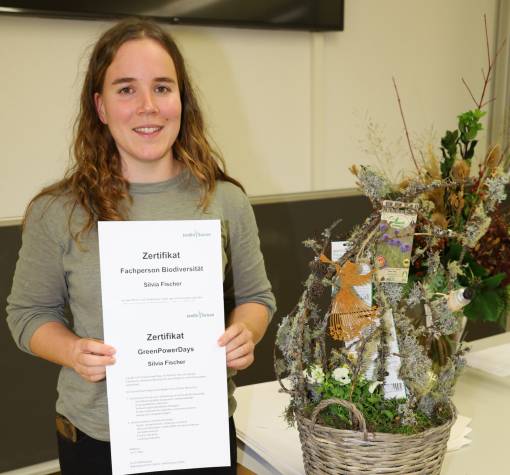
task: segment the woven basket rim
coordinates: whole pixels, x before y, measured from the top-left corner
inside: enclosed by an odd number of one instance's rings
[[[398,440],[400,439],[409,441],[422,438],[427,435],[436,432],[444,431],[452,427],[457,417],[455,407],[452,402],[451,404],[453,412],[452,417],[442,424],[437,426],[431,427],[415,434],[406,434],[379,432],[372,432],[368,431],[369,440],[380,439],[389,439]],[[314,425],[320,427],[321,430],[325,430],[347,437],[363,438],[363,431],[350,429],[341,429],[321,424],[317,421]],[[296,413],[296,419],[303,421],[311,426],[313,425],[312,420],[301,413]]]

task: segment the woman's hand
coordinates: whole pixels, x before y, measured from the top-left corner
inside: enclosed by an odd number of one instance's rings
[[[106,374],[105,366],[115,364],[115,349],[101,340],[89,338],[82,338],[73,333],[68,327],[60,322],[51,321],[45,323],[35,330],[30,340],[30,349],[36,355],[60,365],[71,368],[87,381],[96,382],[105,378]]]
[[[91,382],[97,382],[103,380],[106,376],[106,366],[114,364],[115,360],[114,356],[115,352],[114,348],[99,340],[84,338],[80,338],[75,340],[74,344],[71,351],[71,367],[85,380]]]
[[[218,343],[221,347],[226,347],[227,367],[237,370],[243,370],[250,366],[254,360],[254,351],[255,345],[253,333],[244,322],[234,322],[228,327],[223,335],[219,338]]]

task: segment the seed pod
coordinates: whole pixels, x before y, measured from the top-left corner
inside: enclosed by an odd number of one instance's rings
[[[469,163],[465,160],[461,159],[457,159],[454,163],[451,170],[452,175],[455,179],[460,181],[464,180],[469,176],[470,172],[470,167]]]
[[[486,166],[491,170],[495,169],[499,164],[501,160],[501,150],[499,145],[496,145],[491,148],[488,153],[486,157],[485,162]]]
[[[442,213],[437,212],[432,214],[431,219],[432,223],[444,229],[448,229],[448,223],[446,218],[443,213]]]
[[[452,207],[457,208],[459,205],[459,199],[457,195],[455,194],[451,194],[449,198],[449,201]]]
[[[410,183],[410,181],[407,177],[400,182],[398,186],[400,190],[404,190],[409,187]]]
[[[357,165],[353,164],[349,169],[353,175],[358,176],[359,173],[359,169]]]

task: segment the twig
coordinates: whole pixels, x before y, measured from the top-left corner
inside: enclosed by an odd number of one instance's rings
[[[461,79],[468,91],[472,99],[476,106],[478,106],[478,103],[473,94],[467,83],[464,78],[461,78]]]
[[[367,344],[371,342],[377,335],[380,331],[379,326],[372,328],[371,332],[363,338],[361,338],[361,342],[358,348],[357,342],[353,345],[356,345],[354,351],[356,351],[358,357],[355,365],[352,371],[352,383],[349,395],[349,401],[353,402],[352,401],[352,396],[357,385],[359,376],[363,366],[365,356],[365,352],[367,348]],[[376,319],[380,319],[382,315],[381,311]]]
[[[359,235],[366,235],[370,233],[378,224],[380,220],[380,211],[374,211],[365,221],[359,230]],[[342,266],[359,251],[359,247],[353,245],[350,249],[345,252],[337,261],[340,266]]]
[[[420,170],[417,163],[412,147],[406,122],[405,119],[402,106],[401,101],[396,82],[394,77],[392,78],[398,102],[403,123],[406,136],[410,151],[412,159],[418,173],[419,174],[420,174]]]
[[[494,57],[494,63],[495,63],[497,58],[503,49],[506,45],[506,43],[507,39],[505,38],[502,42]]]
[[[378,223],[376,222],[373,228],[370,232],[367,237],[362,243],[356,255],[356,259],[354,260],[358,261],[362,253],[365,249],[367,245],[372,239],[374,235],[377,231],[378,230],[377,225]]]
[[[324,239],[323,244],[322,253],[324,253],[330,241],[333,230],[343,221],[340,217],[339,219],[335,220],[331,225],[322,232],[322,236],[326,239]]]
[[[327,366],[326,341],[326,338],[328,322],[329,321],[331,304],[330,303],[330,307],[325,313],[325,315],[320,326],[321,331],[321,335],[319,340],[321,347],[321,353],[322,359],[321,363],[324,370]]]
[[[487,53],[488,63],[488,67],[487,76],[484,75],[484,83],[480,100],[478,103],[478,109],[481,109],[483,103],[483,99],[488,85],[492,69],[492,65],[490,55],[490,45],[489,43],[488,32],[486,14],[484,14],[484,24],[485,34]]]
[[[484,22],[485,30],[486,42],[487,52],[487,56],[489,67],[490,68],[491,61],[490,56],[489,40],[488,35],[487,21],[486,14],[484,14]]]
[[[487,101],[482,104],[481,103],[481,108],[483,108],[487,105],[496,100],[496,98],[495,97],[491,98],[491,99]]]
[[[451,187],[455,187],[463,184],[467,186],[473,185],[475,179],[469,177],[464,180],[456,180],[448,178],[441,181],[437,180],[429,184],[417,186],[410,192],[405,191],[402,195],[402,200],[408,201],[413,199],[417,196],[432,191],[436,189],[446,189]]]
[[[506,39],[502,41],[501,45],[496,52],[492,60],[490,56],[490,46],[488,34],[487,21],[485,13],[484,16],[484,21],[485,37],[487,53],[488,68],[486,74],[482,67],[482,75],[484,79],[484,82],[480,99],[478,102],[475,98],[473,94],[466,81],[462,77],[462,81],[467,89],[477,108],[481,110],[481,109],[494,100],[494,99],[484,102],[484,98],[487,91],[488,86],[490,82],[491,75],[493,71],[494,66],[498,57],[506,43]]]

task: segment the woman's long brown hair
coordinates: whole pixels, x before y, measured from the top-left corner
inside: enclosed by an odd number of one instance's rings
[[[106,72],[119,48],[127,41],[146,38],[156,41],[168,52],[175,66],[182,104],[181,123],[179,134],[173,146],[173,156],[183,164],[201,185],[203,192],[199,206],[206,208],[215,189],[217,180],[229,181],[242,188],[240,183],[226,174],[224,161],[209,143],[205,134],[203,117],[180,51],[170,35],[152,21],[133,18],[124,20],[109,29],[98,40],[90,56],[88,68],[82,89],[79,112],[75,122],[72,152],[74,162],[62,180],[45,188],[32,199],[27,208],[25,219],[33,202],[42,196],[69,196],[73,207],[69,217],[69,227],[76,207],[82,207],[87,218],[82,228],[75,232],[70,230],[74,239],[78,241],[81,234],[90,231],[98,220],[122,220],[127,218],[125,204],[130,201],[129,184],[122,174],[121,161],[114,141],[107,126],[100,121],[95,107],[94,96],[96,92],[101,93]]]

